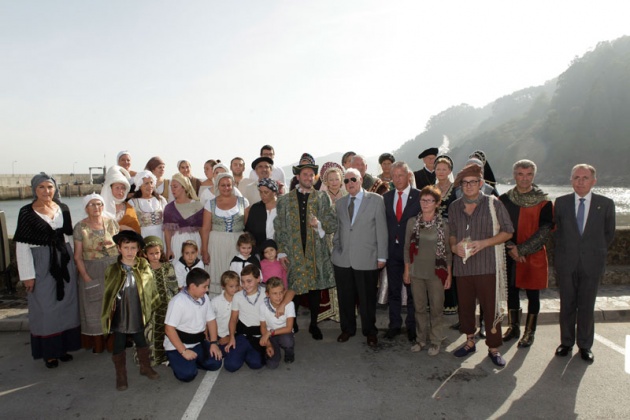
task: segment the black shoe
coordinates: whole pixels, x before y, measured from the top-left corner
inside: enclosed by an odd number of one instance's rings
[[[58,358],[60,361],[64,362],[68,362],[73,360],[73,356],[67,353]]]
[[[309,332],[312,336],[313,339],[317,340],[321,340],[323,339],[323,335],[321,331],[317,325],[315,325],[311,324],[309,327]]]
[[[556,357],[557,356],[564,357],[571,354],[572,350],[572,348],[571,346],[567,346],[561,345],[559,346],[558,346],[555,352]]]
[[[582,359],[589,363],[593,363],[594,361],[594,356],[591,350],[589,349],[579,349],[580,354]]]
[[[59,367],[58,366],[58,360],[56,359],[51,359],[47,360],[44,360],[45,364],[46,367],[50,369]]]
[[[395,338],[397,335],[401,334],[401,329],[399,328],[392,328],[388,329],[384,336],[384,338],[391,340]]]
[[[410,330],[407,331],[407,335],[409,342],[415,343],[417,336],[415,332]]]
[[[286,353],[284,359],[285,363],[293,363],[295,359],[295,356],[293,355],[286,355]]]

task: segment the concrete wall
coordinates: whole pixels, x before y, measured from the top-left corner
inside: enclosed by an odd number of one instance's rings
[[[74,175],[68,174],[53,175],[58,184],[61,196],[66,197],[82,196],[94,192],[100,192],[102,184],[90,184],[90,178],[89,174],[78,174]],[[0,175],[0,200],[10,200],[32,198],[32,192],[30,182],[34,175]],[[80,185],[73,185],[78,181]]]

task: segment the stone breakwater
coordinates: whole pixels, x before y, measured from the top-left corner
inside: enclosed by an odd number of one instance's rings
[[[91,183],[90,174],[60,174],[62,175],[53,174],[58,184],[60,193],[64,197],[72,197],[81,196],[95,192],[100,192],[103,184],[95,184]],[[9,200],[22,200],[33,196],[30,184],[33,174],[26,175],[0,175],[0,201]]]
[[[626,285],[630,284],[630,227],[623,227],[616,230],[615,238],[608,252],[607,265],[605,273],[602,280],[602,284],[611,285]],[[10,244],[11,263],[9,268],[10,280],[14,285],[18,282],[17,264],[15,254],[15,245],[11,239]],[[554,246],[552,238],[547,245],[550,268],[549,273],[549,287],[556,288],[555,274],[553,268],[553,250]]]

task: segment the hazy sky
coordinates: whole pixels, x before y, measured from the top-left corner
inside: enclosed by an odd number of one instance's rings
[[[630,6],[621,1],[445,1],[441,2],[381,0],[251,1],[125,1],[0,0],[0,173],[31,173],[42,170],[56,173],[87,172],[87,166],[113,165],[117,152],[126,148],[132,152],[134,170],[142,169],[150,156],[159,155],[167,161],[167,174],[174,172],[177,159],[189,158],[196,176],[202,176],[202,163],[211,157],[227,161],[240,154],[249,164],[266,142],[276,147],[276,162],[282,166],[296,161],[304,150],[316,156],[351,149],[369,156],[392,150],[422,132],[429,117],[455,104],[466,103],[479,107],[515,90],[541,84],[566,70],[572,59],[595,47],[597,43],[627,35]]]

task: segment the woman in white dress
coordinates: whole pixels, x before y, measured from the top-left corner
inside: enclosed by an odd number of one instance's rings
[[[203,207],[191,185],[189,179],[178,173],[173,176],[170,184],[172,195],[175,199],[165,207],[163,229],[165,241],[166,255],[169,260],[178,260],[181,256],[181,250],[182,244],[186,241],[193,240],[199,248],[201,245],[201,238],[199,232],[202,226],[203,218]]]
[[[143,237],[152,236],[156,236],[164,241],[164,236],[162,230],[164,208],[166,207],[167,201],[155,191],[155,186],[156,178],[151,172],[146,170],[138,173],[134,179],[134,183],[139,187],[129,202],[135,209],[141,228],[141,234]]]
[[[209,294],[215,296],[221,293],[220,278],[222,273],[228,270],[231,260],[237,252],[236,247],[238,236],[243,232],[249,212],[249,202],[243,197],[237,197],[234,193],[234,179],[231,174],[223,173],[218,175],[215,184],[216,188],[215,192],[216,197],[204,204],[203,223],[201,231],[202,246],[201,253],[204,263],[210,266],[209,271],[211,278]]]

